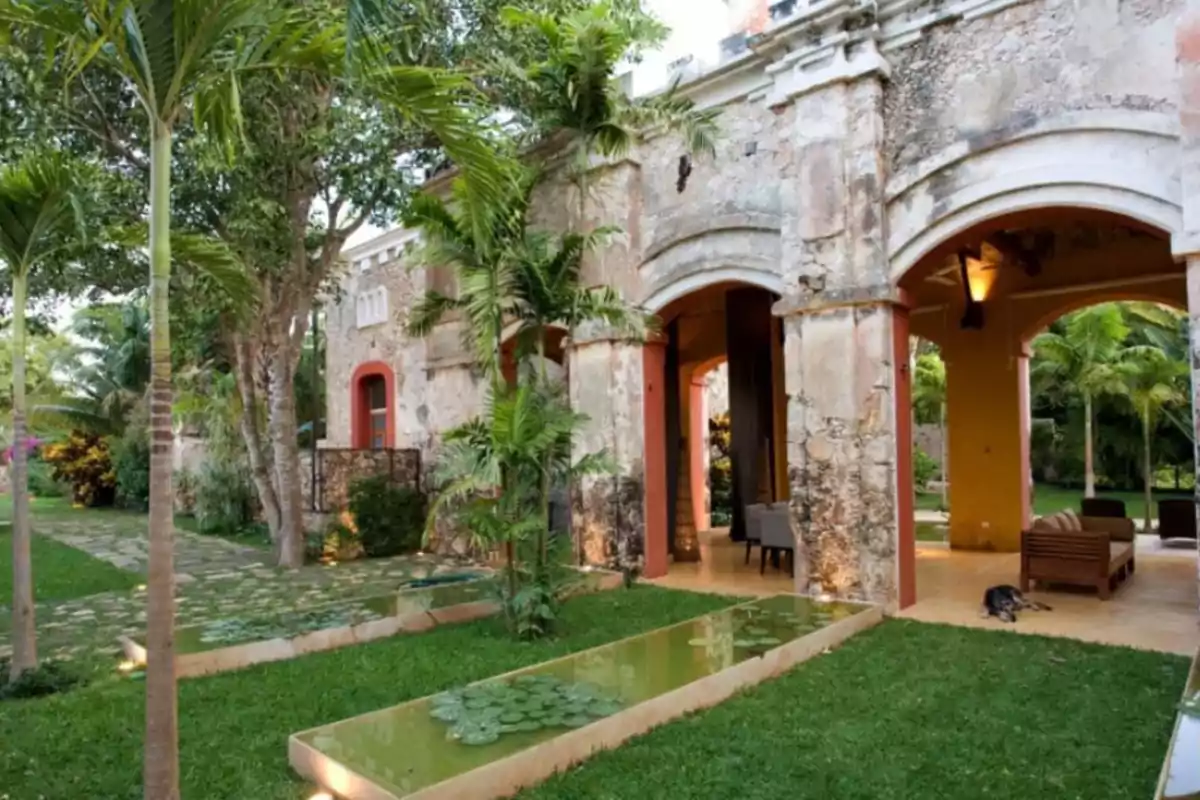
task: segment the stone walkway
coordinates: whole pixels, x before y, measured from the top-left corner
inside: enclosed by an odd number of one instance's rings
[[[177,627],[181,627],[235,617],[255,617],[394,591],[403,581],[463,567],[432,556],[403,556],[330,565],[313,565],[294,571],[279,570],[266,564],[267,552],[214,537],[176,531],[177,589]],[[44,658],[65,658],[113,664],[119,653],[118,637],[122,635],[141,637],[145,621],[145,585],[128,592],[112,592],[64,601],[39,604],[37,611],[39,655]],[[124,569],[146,573],[145,522],[132,517],[122,520],[54,520],[38,524],[38,533],[79,549]],[[10,654],[8,613],[0,614],[0,658]]]

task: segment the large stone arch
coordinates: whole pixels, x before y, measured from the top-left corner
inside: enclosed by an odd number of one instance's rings
[[[893,285],[937,246],[980,223],[1005,215],[1042,208],[1065,207],[1105,211],[1121,215],[1171,235],[1182,229],[1178,157],[1178,119],[1165,114],[1127,111],[1070,112],[1045,121],[1024,117],[997,133],[965,139],[893,176],[887,186],[888,256]]]
[[[643,291],[640,306],[655,314],[671,303],[695,291],[717,284],[734,282],[762,288],[777,294],[783,294],[782,264],[779,225],[765,220],[752,226],[714,227],[672,240],[648,250],[649,256],[639,268]]]

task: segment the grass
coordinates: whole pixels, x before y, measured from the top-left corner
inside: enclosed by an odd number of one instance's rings
[[[915,525],[915,539],[919,541],[942,542],[946,541],[948,532],[945,525],[935,523],[917,522]]]
[[[143,582],[144,578],[134,573],[125,571],[76,549],[35,533],[31,539],[31,559],[34,566],[34,593],[36,602],[71,599],[105,592],[128,590]],[[0,605],[7,604],[12,596],[12,557],[11,534],[0,534]]]
[[[1034,489],[1033,510],[1036,515],[1050,514],[1068,508],[1078,511],[1084,494],[1082,489],[1070,488],[1047,484],[1037,484]],[[1143,519],[1145,507],[1143,492],[1137,491],[1113,491],[1099,490],[1096,497],[1119,499],[1126,503],[1127,516],[1135,520]],[[922,510],[939,510],[941,498],[939,493],[918,493],[916,497],[916,508]],[[1155,502],[1161,499],[1180,497],[1191,499],[1195,496],[1189,492],[1180,493],[1163,491],[1155,491],[1153,498]]]
[[[839,800],[913,800],[953,798],[1072,800],[1079,798],[1140,798],[1152,795],[1188,666],[1185,658],[1043,638],[891,620],[832,653],[716,707],[655,730],[520,795],[520,800],[614,800],[618,798],[728,798],[766,800],[787,797]]]
[[[217,799],[296,800],[312,792],[293,773],[286,760],[286,737],[297,731],[387,706],[699,615],[732,602],[729,598],[642,587],[579,597],[565,604],[562,638],[536,643],[513,642],[496,619],[436,629],[425,634],[391,639],[181,683],[179,699],[183,797]],[[90,797],[112,800],[142,797],[140,782],[144,683],[114,679],[60,696],[5,704],[0,710],[0,795],[13,800]]]
[[[109,591],[125,591],[143,582],[140,576],[120,569],[74,548],[36,534],[38,519],[58,518],[78,512],[72,509],[68,500],[61,498],[34,498],[32,505],[34,534],[31,540],[31,559],[34,566],[34,586],[35,602],[71,599]],[[12,597],[12,555],[11,532],[6,523],[0,531],[0,606],[6,605]],[[11,501],[7,495],[0,498],[0,519],[7,523],[11,517]]]

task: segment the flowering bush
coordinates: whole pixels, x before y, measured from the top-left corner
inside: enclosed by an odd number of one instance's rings
[[[115,496],[116,479],[107,442],[101,437],[75,430],[71,432],[65,440],[47,445],[43,449],[42,458],[53,467],[53,479],[70,484],[73,503],[89,507],[112,505]]]
[[[26,438],[26,453],[31,456],[35,453],[37,448],[42,444],[40,440],[31,436]],[[5,449],[0,457],[0,465],[6,465],[11,463],[14,451],[14,445],[11,445]]]

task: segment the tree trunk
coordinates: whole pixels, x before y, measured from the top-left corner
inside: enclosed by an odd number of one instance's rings
[[[281,509],[271,471],[265,456],[266,446],[259,421],[259,399],[255,377],[253,354],[247,340],[239,335],[234,340],[237,385],[240,393],[243,408],[239,427],[247,452],[253,481],[268,527],[272,543],[280,542],[281,520]]]
[[[1148,534],[1152,532],[1152,503],[1153,471],[1151,453],[1151,416],[1148,402],[1146,407],[1143,411],[1144,455],[1143,475],[1144,481],[1144,525],[1143,532]]]
[[[153,119],[150,188],[150,221],[151,389],[150,422],[151,457],[150,472],[149,551],[147,591],[146,731],[144,749],[144,797],[148,800],[178,800],[179,796],[178,719],[173,627],[174,618],[172,455],[173,447],[171,407],[172,395],[168,291],[170,276],[170,196],[171,128]]]
[[[1085,422],[1085,448],[1084,452],[1085,480],[1085,498],[1095,498],[1095,483],[1093,437],[1092,398],[1090,394],[1085,391],[1084,396]]]
[[[304,552],[303,507],[301,487],[298,436],[295,409],[294,384],[294,366],[290,357],[290,348],[275,342],[275,352],[270,354],[268,370],[269,384],[269,427],[280,514],[279,536],[276,543],[278,566],[296,569],[303,565]]]
[[[944,511],[949,511],[948,500],[948,444],[946,432],[946,404],[943,400],[939,406],[939,418],[940,454],[941,462],[940,466],[941,488],[941,506]]]
[[[14,681],[25,671],[37,667],[35,615],[33,592],[31,553],[31,531],[27,471],[25,375],[25,313],[27,273],[16,265],[11,265],[13,274],[12,367],[12,419],[13,437],[10,481],[12,498],[13,600],[12,611],[12,654],[9,680]]]

